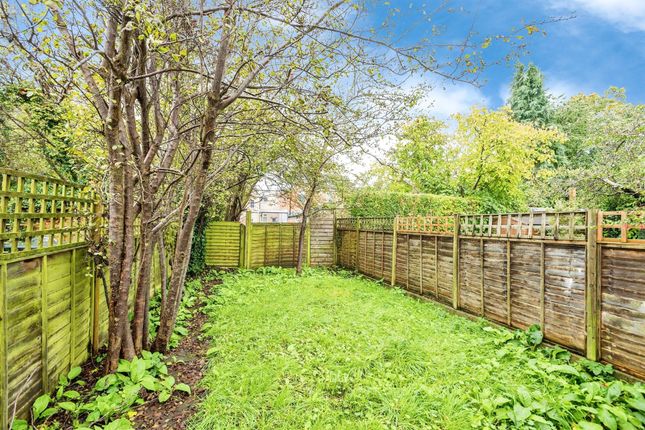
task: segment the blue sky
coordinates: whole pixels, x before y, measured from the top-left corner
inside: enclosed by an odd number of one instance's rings
[[[544,20],[553,17],[576,16],[572,19],[540,26],[547,34],[527,37],[528,51],[519,59],[524,63],[533,62],[544,72],[547,89],[555,95],[570,96],[579,93],[602,93],[611,86],[625,87],[629,102],[645,104],[645,0],[452,0],[447,3],[454,13],[441,13],[429,20],[420,11],[434,9],[441,0],[391,0],[388,6],[402,9],[393,19],[395,26],[392,32],[404,40],[414,40],[429,35],[434,24],[443,30],[441,40],[459,40],[472,28],[479,36],[505,34],[527,22]],[[422,104],[424,110],[439,117],[447,117],[450,113],[466,111],[472,103],[496,108],[503,104],[513,73],[513,62],[488,67],[481,76],[481,87],[430,80],[435,88]],[[504,55],[509,46],[494,43],[485,53],[486,58],[492,60]],[[381,2],[372,2],[374,22],[383,19]]]

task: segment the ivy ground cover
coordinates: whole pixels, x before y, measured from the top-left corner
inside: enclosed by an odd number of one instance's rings
[[[561,349],[538,348],[542,336],[537,327],[525,332],[513,332],[452,314],[438,304],[417,301],[398,290],[385,288],[372,281],[340,273],[310,271],[297,278],[290,271],[269,269],[262,272],[245,272],[226,276],[220,290],[205,307],[211,318],[205,328],[212,341],[209,370],[203,382],[209,393],[191,424],[194,429],[379,429],[473,429],[643,429],[645,404],[643,384],[614,380],[611,367],[583,360],[574,361],[568,352]]]

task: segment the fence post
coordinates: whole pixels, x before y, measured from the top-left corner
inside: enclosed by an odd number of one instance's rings
[[[587,334],[586,341],[586,355],[589,360],[597,360],[600,358],[598,345],[600,311],[599,313],[600,287],[597,277],[599,271],[598,264],[600,259],[598,257],[597,234],[596,230],[597,228],[597,211],[592,209],[587,211],[587,232],[586,255],[586,282],[585,309]]]
[[[397,245],[398,219],[398,214],[394,219],[393,229],[392,248],[391,266],[392,270],[391,277],[391,284],[392,286],[396,285],[396,267]]]
[[[309,218],[306,220],[305,229],[306,251],[306,264],[309,268],[311,265],[311,217],[307,217]]]
[[[100,298],[101,290],[99,286],[99,278],[97,270],[103,270],[103,267],[97,269],[94,259],[92,259],[93,287],[92,331],[92,349],[93,355],[97,355],[100,347]],[[99,243],[101,231],[103,207],[101,202],[95,200],[95,196],[92,196],[95,201],[94,202],[95,207],[93,208],[94,222],[94,237],[95,243]],[[105,301],[110,299],[106,296]],[[100,281],[102,284],[102,276]]]
[[[338,264],[338,241],[337,237],[336,218],[336,209],[334,209],[333,212],[332,236],[333,248],[333,256],[332,254],[333,261],[332,266],[337,266]]]
[[[7,372],[8,368],[7,361],[7,332],[6,328],[7,308],[6,290],[7,280],[7,263],[3,262],[1,266],[0,279],[0,336],[0,387],[0,428],[6,429],[8,425],[8,389]]]
[[[70,284],[71,282],[70,295],[70,343],[69,347],[70,357],[70,370],[75,364],[75,349],[77,332],[76,331],[76,295],[77,291],[76,286],[76,249],[71,250]]]
[[[452,302],[453,308],[458,309],[459,307],[459,215],[455,213],[454,217],[453,240],[453,274],[452,297]]]
[[[245,235],[245,239],[244,237],[245,243],[244,250],[246,254],[244,258],[244,266],[247,270],[251,268],[251,247],[252,225],[252,213],[249,209],[246,212]]]
[[[41,361],[42,369],[41,374],[43,391],[47,392],[51,389],[49,388],[48,361],[48,311],[47,296],[48,290],[47,286],[48,282],[48,255],[44,255],[41,260]]]
[[[355,218],[356,222],[356,226],[355,233],[356,231],[355,248],[355,265],[356,265],[355,269],[359,271],[360,271],[359,249],[360,249],[360,235],[361,219],[359,218]]]

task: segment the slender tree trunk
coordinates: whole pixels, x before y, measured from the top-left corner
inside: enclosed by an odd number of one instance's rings
[[[174,328],[178,310],[183,293],[186,274],[190,257],[191,246],[195,224],[197,220],[201,204],[211,158],[211,149],[209,145],[201,152],[201,166],[195,177],[189,201],[188,211],[178,233],[172,265],[173,269],[170,279],[165,306],[161,309],[160,324],[153,347],[154,350],[163,353],[167,351],[169,341]]]
[[[160,266],[161,288],[161,309],[165,308],[167,296],[167,283],[168,279],[167,272],[167,264],[165,250],[165,246],[164,239],[162,231],[158,236],[159,261]]]
[[[303,263],[303,259],[305,244],[305,238],[307,225],[309,221],[309,212],[313,194],[313,192],[307,199],[303,209],[302,217],[301,226],[299,234],[298,247],[297,259],[296,268],[296,274],[299,275],[302,273]]]
[[[136,296],[134,308],[134,317],[132,326],[134,346],[135,351],[138,355],[147,343],[147,334],[144,329],[148,303],[151,287],[151,271],[153,256],[154,244],[152,238],[151,218],[152,214],[152,208],[150,202],[144,202],[142,206],[141,217],[140,250],[140,267],[138,275]]]

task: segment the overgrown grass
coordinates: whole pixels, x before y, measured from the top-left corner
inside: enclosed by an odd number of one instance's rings
[[[318,271],[309,272],[299,279],[289,271],[270,269],[263,274],[248,272],[227,276],[218,294],[206,308],[212,317],[206,329],[213,340],[210,371],[205,379],[209,394],[191,427],[195,429],[370,429],[393,428],[403,429],[536,428],[563,428],[602,429],[598,416],[605,407],[614,415],[625,414],[624,424],[617,429],[642,428],[642,415],[629,402],[643,402],[643,385],[631,385],[612,380],[610,367],[585,361],[570,363],[570,353],[559,349],[534,349],[541,339],[540,333],[514,333],[451,314],[441,306],[411,299],[398,290],[383,288],[368,280]]]

